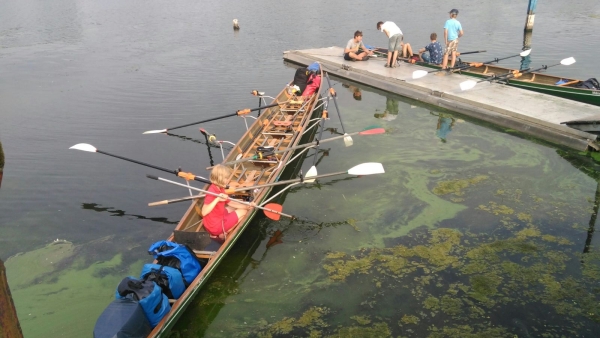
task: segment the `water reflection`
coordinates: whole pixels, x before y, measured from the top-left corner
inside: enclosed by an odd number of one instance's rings
[[[444,143],[448,142],[447,141],[448,134],[452,131],[452,127],[453,127],[456,121],[454,117],[450,114],[444,113],[436,113],[430,110],[430,114],[438,117],[436,129],[436,136]]]
[[[112,215],[109,216],[128,217],[134,217],[135,219],[148,220],[155,222],[174,225],[178,223],[178,221],[170,221],[164,217],[148,217],[141,215],[129,214],[122,210],[111,207],[104,207],[99,204],[93,203],[82,203],[82,209],[95,211],[98,212],[106,212]]]
[[[395,120],[398,116],[399,112],[399,107],[398,102],[397,100],[390,97],[386,97],[386,108],[384,112],[385,113],[375,113],[373,117],[378,118],[387,121],[391,121]]]
[[[596,181],[596,188],[592,210],[590,217],[585,244],[583,249],[583,253],[588,253],[590,250],[598,214],[600,203],[600,166],[595,161],[583,156],[569,151],[557,150],[557,153],[574,167],[595,181]]]
[[[358,101],[362,100],[362,95],[361,91],[359,87],[354,85],[343,83],[342,85],[343,87],[348,89],[352,94],[353,98]]]

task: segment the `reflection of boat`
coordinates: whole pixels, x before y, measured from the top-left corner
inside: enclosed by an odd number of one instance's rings
[[[320,118],[311,119],[319,107],[321,86],[316,93],[306,98],[289,94],[285,88],[274,100],[280,105],[266,109],[262,113],[237,143],[223,162],[230,162],[242,157],[249,158],[256,154],[258,147],[273,147],[275,152],[298,145],[313,135]],[[239,221],[239,225],[230,233],[221,245],[211,239],[203,227],[201,213],[203,198],[193,202],[168,240],[189,245],[196,253],[199,258],[207,260],[201,272],[187,288],[181,297],[173,303],[171,310],[158,324],[149,337],[160,337],[168,332],[193,298],[207,281],[209,277],[246,228],[256,212],[256,209],[248,213]],[[279,180],[288,164],[296,159],[291,151],[278,155],[231,165],[233,172],[231,182],[250,186],[275,182]],[[251,200],[258,205],[263,204],[273,187],[263,187],[247,192],[238,192],[231,196],[234,198]],[[208,185],[203,189],[208,190]]]

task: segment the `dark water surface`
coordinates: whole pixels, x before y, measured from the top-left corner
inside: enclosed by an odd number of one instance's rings
[[[140,266],[151,259],[144,252],[152,242],[167,237],[189,204],[185,203],[149,208],[147,202],[186,196],[187,191],[145,178],[145,174],[167,174],[98,154],[66,150],[77,142],[91,143],[100,150],[174,169],[178,167],[205,176],[210,161],[196,126],[176,131],[182,137],[140,134],[145,130],[171,127],[256,106],[256,99],[248,94],[254,88],[275,95],[294,73],[281,59],[283,50],[342,45],[360,28],[367,44],[384,45],[387,39],[373,28],[378,20],[395,20],[413,47],[424,47],[431,31],[441,32],[450,8],[458,8],[465,33],[460,50],[488,50],[470,59],[485,61],[521,51],[527,1],[485,2],[457,1],[443,5],[436,1],[324,2],[254,2],[15,0],[0,2],[0,138],[7,159],[0,197],[0,255],[5,263],[25,337],[88,337],[99,313],[111,301],[114,289],[122,276],[139,274]],[[481,123],[354,84],[343,85],[334,80],[346,129],[353,132],[375,124],[389,131],[383,136],[354,138],[354,146],[347,148],[340,142],[330,142],[318,156],[320,173],[344,170],[362,162],[382,162],[387,172],[379,177],[325,180],[319,185],[292,189],[285,198],[284,211],[323,222],[318,226],[257,218],[177,325],[173,336],[457,336],[569,336],[592,337],[600,335],[598,300],[600,271],[600,252],[592,233],[598,176],[596,165],[584,156]],[[550,73],[579,78],[598,77],[595,57],[600,45],[594,37],[600,26],[600,4],[596,1],[552,1],[539,2],[533,36],[532,66],[550,64],[573,55],[578,61],[571,67],[554,67]],[[245,129],[242,119],[225,119],[202,126],[224,140],[236,141]],[[327,127],[341,129],[332,105]],[[240,20],[241,31],[231,31],[232,18]],[[363,93],[360,102],[351,96],[357,87]],[[520,60],[511,58],[502,64],[517,67]],[[305,171],[313,162],[313,153],[304,163]]]

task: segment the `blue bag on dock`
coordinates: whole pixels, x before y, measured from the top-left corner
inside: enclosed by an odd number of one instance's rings
[[[151,281],[139,280],[133,277],[126,277],[119,284],[116,291],[116,299],[132,299],[138,302],[152,327],[155,327],[160,321],[171,309],[167,296],[162,293],[162,289],[154,282]]]
[[[154,282],[159,286],[160,286],[164,294],[170,299],[177,299],[182,295],[185,290],[185,286],[183,277],[180,271],[174,268],[157,264],[145,264],[140,275],[140,279]]]
[[[158,241],[150,246],[149,251],[154,257],[160,265],[172,267],[178,269],[183,276],[186,287],[194,280],[201,270],[201,266],[197,258],[191,249],[184,245],[168,241]]]

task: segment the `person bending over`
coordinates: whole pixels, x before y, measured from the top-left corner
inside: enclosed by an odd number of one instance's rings
[[[403,46],[403,36],[402,32],[398,26],[394,22],[388,21],[384,22],[380,21],[377,24],[377,30],[378,30],[386,34],[389,39],[387,58],[387,62],[385,67],[391,68],[396,66],[396,61],[398,56],[398,52],[402,50]]]

